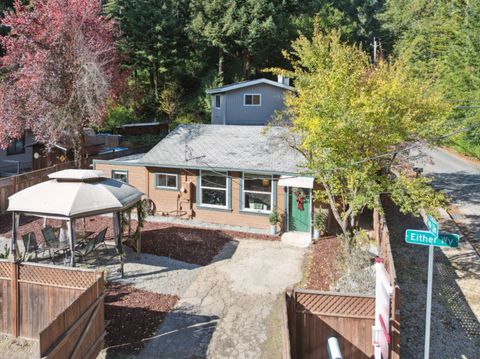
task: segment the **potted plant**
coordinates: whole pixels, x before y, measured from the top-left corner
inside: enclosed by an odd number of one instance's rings
[[[314,230],[314,240],[318,240],[320,237],[320,232],[325,232],[327,224],[326,217],[323,212],[320,209],[314,216],[313,224]]]
[[[275,235],[277,230],[277,225],[280,221],[280,216],[278,212],[277,208],[274,208],[271,213],[269,217],[269,221],[271,226],[270,229],[270,233],[273,235]]]

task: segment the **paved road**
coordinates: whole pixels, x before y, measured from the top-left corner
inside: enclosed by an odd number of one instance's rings
[[[426,156],[421,159],[415,160],[416,165],[424,168],[424,174],[432,177],[434,186],[449,195],[454,206],[450,213],[454,219],[462,228],[468,238],[475,246],[478,252],[480,249],[480,166],[463,158],[440,149],[422,149]]]

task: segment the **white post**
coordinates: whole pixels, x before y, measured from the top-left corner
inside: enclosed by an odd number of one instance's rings
[[[431,314],[432,298],[433,271],[434,255],[434,245],[429,245],[428,272],[427,294],[426,313],[425,337],[424,355],[424,359],[429,359],[430,337]]]
[[[70,246],[71,253],[70,264],[71,267],[75,267],[75,245],[76,241],[75,234],[75,219],[70,219],[67,223],[68,230],[69,234]]]
[[[113,225],[115,241],[116,248],[117,252],[119,255],[120,263],[120,267],[121,277],[123,278],[124,274],[123,263],[123,257],[124,253],[120,253],[121,245],[122,247],[121,238],[121,234],[122,236],[121,229],[121,212],[115,212],[113,215]]]

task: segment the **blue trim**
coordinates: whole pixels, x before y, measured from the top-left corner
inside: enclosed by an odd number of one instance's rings
[[[272,179],[272,208],[276,208],[277,206],[277,181],[276,179]]]
[[[227,208],[219,208],[204,206],[198,205],[196,206],[197,210],[201,210],[216,211],[227,212],[231,212],[234,210]]]
[[[227,206],[228,210],[231,210],[232,208],[232,178],[227,171]]]
[[[239,212],[242,212],[243,208],[244,210],[243,195],[244,179],[244,175],[242,172],[241,177],[241,178],[239,182]]]
[[[200,201],[200,184],[201,176],[199,172],[196,179],[196,200],[197,208],[201,202]]]

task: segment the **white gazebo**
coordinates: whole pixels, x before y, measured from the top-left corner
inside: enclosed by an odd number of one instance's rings
[[[143,193],[131,185],[105,177],[102,171],[69,169],[49,174],[49,180],[27,188],[9,197],[9,204],[8,211],[12,213],[12,233],[11,250],[14,257],[17,249],[17,237],[20,214],[31,215],[46,218],[59,219],[67,222],[69,244],[71,252],[70,265],[75,267],[75,224],[77,219],[109,213],[113,213],[113,227],[116,245],[120,247],[121,235],[120,231],[122,211],[130,207],[141,200]]]

